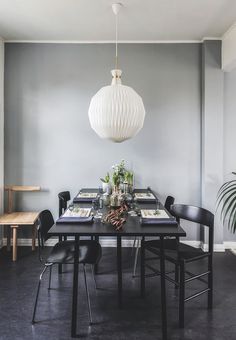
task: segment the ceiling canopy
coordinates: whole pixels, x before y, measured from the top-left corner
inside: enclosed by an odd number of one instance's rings
[[[7,40],[28,40],[91,41],[114,41],[114,30],[115,30],[111,4],[117,1],[102,0],[6,0],[0,0],[0,36]],[[119,40],[132,41],[144,41],[200,40],[206,37],[220,37],[233,23],[236,19],[236,0],[121,0],[124,7],[119,17]]]

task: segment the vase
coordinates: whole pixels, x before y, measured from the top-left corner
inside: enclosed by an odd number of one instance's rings
[[[111,185],[110,183],[104,183],[103,181],[102,186],[102,188],[103,192],[108,194],[109,195],[110,195],[112,190]]]
[[[128,184],[128,193],[131,194],[133,193],[133,184]]]
[[[117,186],[114,186],[113,189],[112,196],[111,194],[110,201],[110,206],[113,207],[120,207],[122,205],[123,201],[123,194],[122,196],[120,189],[119,191]]]
[[[104,193],[102,197],[103,199],[103,205],[105,206],[109,206],[110,204],[110,195],[108,193]]]

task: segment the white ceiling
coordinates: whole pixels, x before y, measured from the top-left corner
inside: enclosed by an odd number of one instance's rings
[[[107,41],[114,40],[114,18],[111,8],[111,4],[117,1],[105,0],[0,0],[0,36],[7,40],[48,40]],[[200,40],[205,37],[221,37],[226,30],[236,21],[236,0],[120,0],[124,6],[119,16],[119,39],[130,41],[191,40]]]

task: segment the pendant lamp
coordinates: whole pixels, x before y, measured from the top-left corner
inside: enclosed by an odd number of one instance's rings
[[[116,65],[115,69],[111,71],[112,77],[111,85],[102,87],[93,97],[91,100],[88,113],[91,127],[97,134],[101,138],[110,140],[114,142],[122,142],[135,136],[140,131],[143,126],[145,115],[145,110],[142,99],[131,87],[123,85],[121,82],[121,77],[122,71],[118,67],[118,25],[117,21],[118,14],[122,5],[118,3],[111,5],[116,18]]]

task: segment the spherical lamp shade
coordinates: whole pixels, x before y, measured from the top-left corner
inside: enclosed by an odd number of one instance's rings
[[[145,115],[145,111],[142,99],[131,87],[122,85],[120,80],[121,70],[113,70],[112,73],[113,77],[112,84],[109,86],[102,87],[94,96],[91,100],[89,108],[89,118],[91,126],[93,129],[101,138],[110,140],[114,142],[122,142],[135,136],[140,131],[143,126]]]

